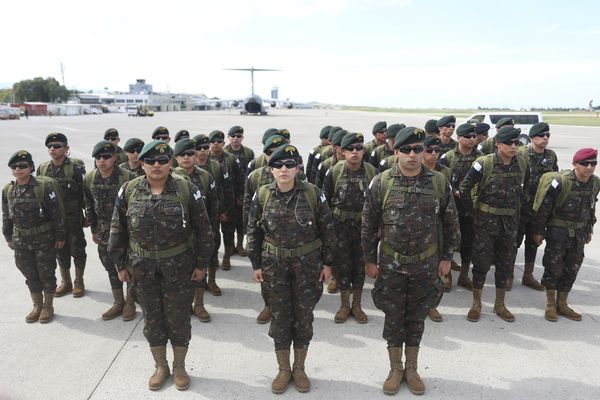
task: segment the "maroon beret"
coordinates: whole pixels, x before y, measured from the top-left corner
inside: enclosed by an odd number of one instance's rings
[[[595,159],[597,158],[598,151],[596,149],[590,148],[584,148],[579,150],[574,154],[573,158],[573,162],[579,162],[579,161]]]

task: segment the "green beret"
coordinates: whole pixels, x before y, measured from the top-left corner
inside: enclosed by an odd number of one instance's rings
[[[92,152],[92,157],[96,157],[97,155],[104,154],[113,154],[116,152],[116,148],[114,144],[110,141],[102,140],[95,145]]]
[[[269,137],[265,143],[263,147],[263,153],[266,153],[268,150],[277,148],[287,143],[284,137],[280,135],[274,135],[270,137]]]
[[[434,119],[432,119],[427,121],[424,127],[426,134],[437,134],[439,133],[439,129],[437,123],[438,121]]]
[[[481,122],[476,124],[476,131],[475,129],[476,134],[482,134],[488,132],[490,128],[490,125],[486,123],[481,123]]]
[[[180,155],[183,152],[187,150],[195,150],[195,144],[191,139],[187,138],[182,139],[176,143],[173,154],[176,156]]]
[[[153,131],[152,136],[153,140],[156,136],[161,135],[169,135],[169,132],[167,128],[162,126],[159,126]]]
[[[441,141],[438,135],[429,135],[425,138],[424,143],[424,145],[428,147],[431,146],[441,146]]]
[[[467,123],[463,124],[462,124],[457,127],[456,132],[457,136],[462,136],[471,134],[475,134],[475,129],[476,129],[475,125]]]
[[[374,135],[377,133],[383,133],[384,129],[385,131],[387,127],[387,125],[386,121],[380,121],[376,123],[375,123],[372,129],[372,134]]]
[[[279,129],[279,135],[283,136],[285,139],[289,141],[290,139],[290,133],[288,129],[284,128],[283,129]]]
[[[521,130],[517,128],[511,127],[513,126],[506,126],[502,128],[501,128],[494,137],[495,142],[500,143],[505,143],[516,139],[519,137]]]
[[[344,138],[345,135],[349,133],[349,132],[343,129],[338,131],[334,134],[334,135],[331,142],[333,145],[340,146],[343,138]]]
[[[516,124],[515,123],[512,117],[504,117],[500,119],[499,119],[496,124],[496,129],[499,129],[503,127],[504,126],[513,126]]]
[[[340,146],[344,149],[345,149],[350,145],[357,143],[364,143],[364,137],[362,133],[358,133],[354,132],[355,133],[347,133],[343,138]]]
[[[67,138],[64,134],[60,133],[51,133],[46,137],[45,144],[46,145],[48,145],[48,143],[60,142],[61,143],[68,144],[68,142]]]
[[[549,128],[550,129],[548,124],[544,122],[540,122],[536,124],[535,124],[531,127],[529,132],[529,136],[532,137],[542,134],[546,132],[549,132]]]
[[[195,146],[206,145],[210,143],[208,136],[204,134],[200,134],[195,136],[194,136],[192,140],[194,142]]]
[[[128,139],[123,147],[124,152],[125,151],[129,151],[136,150],[139,152],[141,151],[144,145],[144,143],[141,139],[137,138],[130,138],[132,139]]]
[[[343,129],[343,128],[339,126],[335,126],[331,128],[328,134],[328,140],[331,141],[333,140],[333,137],[336,132]]]
[[[243,134],[244,132],[244,131],[243,127],[239,126],[234,126],[230,128],[228,132],[228,136],[231,136],[235,134],[239,133]]]
[[[186,138],[190,139],[190,135],[189,131],[185,130],[181,130],[177,132],[175,136],[174,141],[177,142],[182,139]]]
[[[168,144],[163,141],[158,140],[154,140],[146,144],[139,155],[139,160],[142,161],[148,157],[152,157],[160,155],[165,155],[172,156],[172,149]]]
[[[9,168],[12,164],[19,162],[24,162],[22,161],[28,162],[30,166],[33,165],[32,155],[27,151],[25,150],[20,150],[16,152],[9,158],[8,163]]]
[[[406,127],[399,131],[395,138],[394,149],[396,149],[404,145],[416,143],[424,141],[425,133],[422,129],[414,127]]]
[[[394,137],[395,139],[396,134],[401,130],[407,126],[404,124],[391,124],[387,129],[386,134],[386,138]]]
[[[224,141],[225,137],[225,133],[219,130],[213,130],[208,136],[210,142],[217,141]]]
[[[270,158],[268,164],[270,167],[276,161],[288,159],[296,159],[300,157],[300,155],[296,147],[290,144],[278,147],[273,153]]]
[[[119,134],[117,130],[114,128],[108,128],[104,133],[104,139],[107,140],[110,138],[119,138]]]
[[[268,128],[264,133],[262,138],[262,142],[263,146],[265,144],[267,139],[272,136],[275,135],[279,135],[279,130],[275,128]]]
[[[452,123],[456,123],[456,119],[454,116],[450,115],[451,116],[445,116],[441,118],[437,121],[437,127],[439,128],[448,124]]]
[[[320,139],[324,139],[328,137],[329,132],[331,128],[332,127],[328,125],[324,127],[323,127],[320,132],[320,136],[319,134]]]

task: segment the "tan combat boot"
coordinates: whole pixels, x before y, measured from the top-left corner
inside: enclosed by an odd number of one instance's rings
[[[559,291],[557,294],[557,314],[565,317],[574,321],[581,321],[582,317],[581,315],[570,308],[567,303],[568,291]]]
[[[340,292],[341,298],[341,304],[340,308],[336,313],[334,319],[335,323],[345,323],[348,318],[351,312],[350,305],[350,299],[349,301],[350,294],[350,290],[343,290]]]
[[[54,313],[53,305],[54,293],[44,293],[44,301],[41,312],[39,318],[39,323],[48,323],[53,319]]]
[[[352,303],[351,312],[356,321],[361,324],[364,324],[368,322],[368,317],[364,312],[361,307],[362,292],[363,288],[354,288],[353,290]]]
[[[445,277],[443,288],[444,288],[444,292],[450,292],[450,291],[452,287],[452,275],[450,270],[447,275]]]
[[[231,268],[230,258],[233,252],[234,247],[230,246],[225,246],[224,251],[224,253],[222,261],[221,266],[223,270],[230,270]]]
[[[402,350],[402,347],[388,347],[388,352],[390,363],[390,371],[386,380],[383,385],[383,392],[388,395],[395,395],[399,391],[400,385],[403,380]]]
[[[407,346],[405,348],[406,364],[404,373],[405,379],[411,392],[416,395],[420,395],[424,394],[425,390],[424,384],[419,375],[417,371],[418,366],[417,361],[418,357],[419,347]]]
[[[443,320],[443,319],[442,315],[438,312],[436,308],[430,308],[428,311],[428,316],[432,322],[442,322]]]
[[[188,389],[190,385],[190,379],[185,369],[185,360],[188,349],[188,347],[173,346],[174,361],[173,362],[173,380],[177,390],[183,391]]]
[[[473,290],[473,284],[471,280],[468,276],[469,268],[470,264],[466,264],[462,263],[460,269],[460,273],[457,282],[458,285],[463,287],[471,291]]]
[[[170,372],[168,364],[166,357],[166,345],[149,348],[155,361],[155,366],[156,368],[153,374],[148,381],[148,385],[149,389],[155,391],[160,389],[165,385],[166,379],[170,376]]]
[[[216,271],[217,267],[218,266],[214,265],[209,267],[208,272],[208,276],[207,287],[211,294],[215,296],[219,296],[223,295],[221,290],[216,283]]]
[[[278,373],[272,382],[271,389],[274,394],[280,394],[285,392],[288,386],[292,376],[292,373],[290,365],[290,350],[289,349],[285,350],[277,350],[275,351],[278,364],[279,368]]]
[[[456,262],[453,258],[451,261],[451,270],[458,271],[462,270],[461,269],[461,268]]]
[[[201,322],[210,322],[211,318],[204,306],[203,300],[204,292],[204,288],[196,288],[195,291],[193,314],[198,317]]]
[[[472,322],[476,322],[479,321],[482,307],[481,301],[482,289],[478,289],[474,288],[472,292],[473,294],[473,302],[471,307],[467,315],[467,319]]]
[[[329,283],[327,287],[327,292],[330,294],[334,294],[338,291],[337,282],[335,278],[335,277],[332,276]]]
[[[542,285],[533,277],[534,263],[525,263],[523,276],[522,280],[522,284],[531,288],[538,291],[542,291],[546,288]]]
[[[270,307],[266,305],[263,309],[259,314],[256,319],[257,324],[265,324],[269,322],[272,316],[272,312]]]
[[[85,287],[83,278],[84,274],[84,269],[80,268],[75,268],[75,279],[73,283],[73,297],[74,297],[78,298],[83,296],[85,291]]]
[[[310,389],[310,382],[305,372],[305,361],[307,354],[307,349],[298,348],[294,348],[294,361],[293,365],[292,376],[295,388],[302,393],[307,393]]]
[[[31,298],[33,303],[33,308],[31,312],[25,317],[26,322],[29,323],[37,322],[39,320],[43,305],[43,295],[40,291],[35,293],[30,293]]]
[[[247,255],[245,250],[243,246],[243,237],[238,236],[237,239],[236,252],[242,257],[246,257]]]
[[[60,286],[58,286],[55,292],[55,296],[57,297],[61,297],[72,291],[73,288],[70,273],[70,269],[66,269],[60,268],[61,282]]]
[[[127,283],[127,292],[124,306],[122,316],[123,321],[129,321],[134,319],[136,315],[136,307],[134,297],[134,288],[132,283]]]
[[[124,297],[122,289],[112,289],[113,299],[114,297],[114,303],[111,308],[106,311],[106,312],[102,314],[102,320],[111,320],[123,314],[123,311],[125,303]]]
[[[556,291],[557,290],[546,289],[546,295],[547,299],[545,309],[545,319],[552,322],[556,322],[558,318],[557,317]]]
[[[499,316],[505,321],[510,322],[514,322],[515,318],[513,314],[506,308],[505,303],[505,296],[506,290],[502,289],[496,288],[496,298],[494,306],[494,312]]]

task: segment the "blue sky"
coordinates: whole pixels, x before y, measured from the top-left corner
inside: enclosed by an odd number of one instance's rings
[[[223,98],[238,98],[250,93],[249,73],[222,71],[226,68],[260,67],[281,69],[281,72],[256,73],[256,92],[267,97],[272,86],[279,86],[280,98],[342,104],[399,107],[513,107],[586,106],[591,98],[600,105],[600,4],[592,1],[482,1],[334,0],[172,1],[119,2],[110,0],[94,3],[30,0],[25,8],[18,2],[4,4],[3,15],[11,15],[12,19],[3,21],[3,32],[11,32],[4,40],[3,61],[0,65],[0,80],[4,85],[37,76],[53,76],[60,80],[60,62],[65,65],[65,82],[68,88],[125,90],[138,78],[144,78],[159,91],[202,93]]]

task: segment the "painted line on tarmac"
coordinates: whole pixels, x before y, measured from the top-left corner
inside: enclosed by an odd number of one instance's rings
[[[131,331],[122,345],[117,352],[104,372],[96,385],[90,394],[85,400],[90,400],[99,386],[100,385],[110,369],[111,369],[116,360],[119,356],[123,350],[125,346],[129,341],[143,318],[141,315]]]

